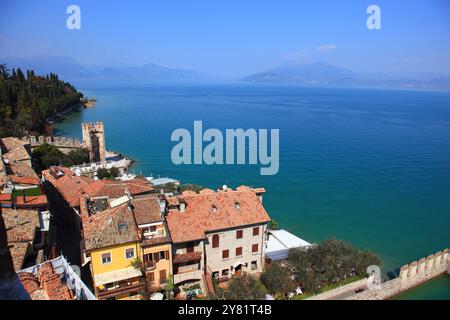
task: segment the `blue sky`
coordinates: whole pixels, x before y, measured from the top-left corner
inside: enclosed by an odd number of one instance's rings
[[[264,70],[284,61],[292,59],[327,62],[361,72],[387,72],[405,70],[419,72],[450,72],[450,1],[444,0],[370,0],[309,0],[247,1],[223,0],[157,0],[129,1],[42,0],[36,1],[10,0],[0,2],[0,56],[70,55],[84,65],[140,64],[151,62],[167,66],[191,69],[218,75],[234,77]],[[81,7],[81,30],[67,30],[66,25],[66,9],[71,3]],[[366,26],[367,6],[377,4],[381,9],[382,30],[368,30]]]

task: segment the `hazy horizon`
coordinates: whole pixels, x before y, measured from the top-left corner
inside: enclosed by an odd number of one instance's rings
[[[30,57],[44,55],[65,55],[73,58],[82,65],[88,67],[143,65],[149,63],[176,68],[196,71],[215,76],[235,79],[266,70],[289,60],[308,62],[323,62],[358,72],[369,73],[393,73],[403,71],[422,73],[450,73],[450,2],[441,0],[427,1],[367,1],[363,0],[334,2],[328,1],[287,1],[282,4],[249,1],[245,2],[229,1],[222,3],[203,1],[190,2],[174,1],[134,1],[128,4],[102,1],[46,1],[32,2],[20,0],[0,4],[0,52],[2,57]],[[366,25],[367,16],[366,9],[371,3],[381,7],[381,30],[369,30]],[[81,8],[81,30],[70,30],[66,28],[67,6],[75,4]]]

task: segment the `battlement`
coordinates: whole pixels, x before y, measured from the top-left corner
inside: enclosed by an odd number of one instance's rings
[[[42,136],[24,136],[21,140],[26,143],[30,144],[32,148],[37,147],[45,143],[56,146],[54,147],[65,149],[63,148],[73,149],[82,147],[80,140],[67,137]]]
[[[104,126],[103,122],[88,122],[86,123],[82,123],[82,128],[83,146],[89,150],[90,161],[95,162],[102,162],[106,160],[106,150],[105,141]]]
[[[418,278],[428,277],[433,275],[443,273],[445,272],[450,273],[450,249],[445,249],[427,257],[410,263],[401,267],[400,272],[400,279],[404,282],[414,281]]]

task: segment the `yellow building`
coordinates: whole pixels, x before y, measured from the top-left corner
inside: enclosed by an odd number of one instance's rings
[[[140,260],[141,255],[139,230],[136,224],[133,213],[127,202],[123,203],[112,208],[97,212],[90,210],[97,199],[84,199],[81,203],[80,207],[82,215],[83,229],[84,238],[83,241],[84,261],[89,262],[94,285],[94,290],[98,299],[141,299],[142,293],[146,286],[140,265],[136,262]]]
[[[84,262],[89,263],[94,284],[95,293],[98,299],[142,299],[144,291],[151,292],[163,290],[172,272],[172,256],[170,238],[162,212],[160,202],[156,196],[147,196],[134,199],[125,195],[124,199],[119,199],[109,202],[107,198],[84,198],[81,202],[80,209],[82,218],[84,238],[83,242]]]

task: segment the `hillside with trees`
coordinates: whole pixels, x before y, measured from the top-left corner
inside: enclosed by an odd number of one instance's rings
[[[43,76],[38,76],[32,70],[28,70],[25,74],[20,68],[9,71],[5,64],[0,64],[0,137],[9,136],[20,136],[26,134],[38,134],[43,133],[46,123],[55,118],[59,113],[73,109],[81,106],[80,100],[83,96],[82,93],[78,92],[72,85],[59,79],[57,75],[53,73]]]

